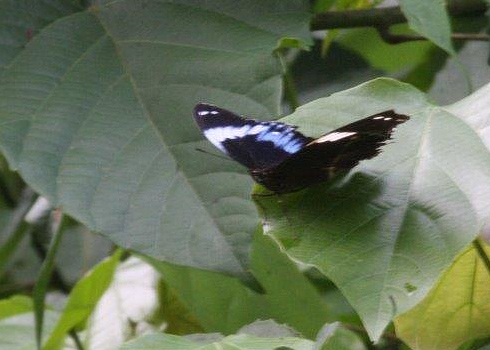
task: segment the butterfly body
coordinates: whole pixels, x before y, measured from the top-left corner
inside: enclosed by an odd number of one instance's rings
[[[205,136],[217,147],[232,158],[248,168],[249,172],[256,182],[276,193],[286,193],[293,192],[314,184],[332,179],[338,173],[349,170],[358,164],[360,160],[372,158],[380,152],[382,147],[391,137],[392,132],[396,126],[410,118],[390,110],[365,118],[335,130],[316,139],[305,136],[297,131],[297,127],[278,122],[264,122],[244,118],[224,109],[212,105],[201,103],[195,107],[195,119]]]

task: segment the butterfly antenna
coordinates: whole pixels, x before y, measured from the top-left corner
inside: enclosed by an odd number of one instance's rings
[[[195,150],[196,150],[203,153],[216,157],[230,161],[233,161],[230,158],[223,156],[215,154],[199,148],[195,148]]]

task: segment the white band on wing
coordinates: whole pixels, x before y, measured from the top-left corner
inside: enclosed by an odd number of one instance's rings
[[[333,142],[337,141],[343,138],[351,136],[357,133],[355,132],[333,132],[321,137],[314,141],[314,143]]]

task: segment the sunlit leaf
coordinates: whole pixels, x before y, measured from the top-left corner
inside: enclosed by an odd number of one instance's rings
[[[410,346],[418,350],[454,350],[466,341],[484,337],[490,335],[490,305],[488,301],[490,297],[490,266],[486,266],[479,256],[475,247],[471,247],[459,256],[444,274],[435,287],[423,301],[408,312],[398,317],[395,322],[398,336]],[[485,243],[486,254],[490,256],[490,247]]]

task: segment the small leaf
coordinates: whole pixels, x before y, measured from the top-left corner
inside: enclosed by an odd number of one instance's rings
[[[471,246],[458,257],[444,274],[435,287],[422,302],[406,313],[396,318],[395,323],[398,336],[410,346],[418,350],[452,350],[456,349],[465,342],[473,339],[486,337],[490,335],[490,306],[488,302],[490,298],[490,272],[487,266],[483,263],[474,246]],[[490,246],[485,244],[485,253],[490,256]]]
[[[429,0],[425,1],[413,0],[399,0],[401,8],[405,16],[407,17],[410,28],[427,38],[453,56],[455,53],[451,40],[451,30],[449,18],[446,7],[445,1],[441,0]]]

